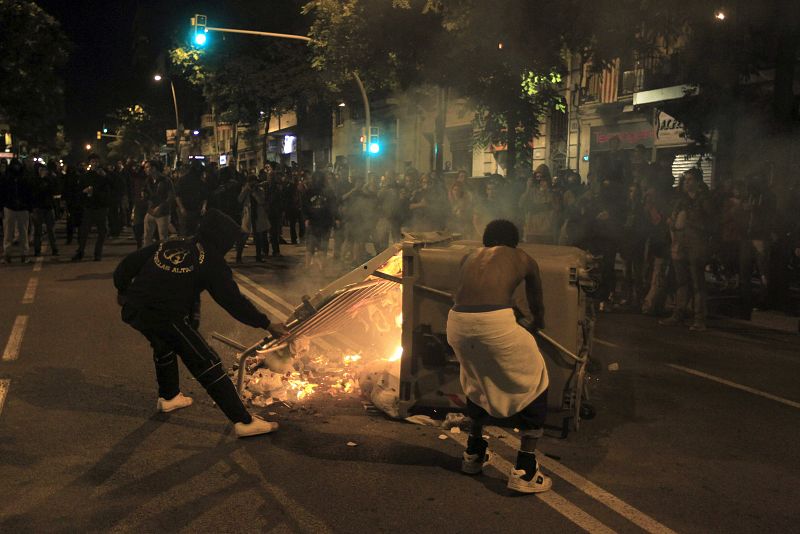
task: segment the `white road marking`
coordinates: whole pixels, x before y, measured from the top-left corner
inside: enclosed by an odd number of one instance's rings
[[[2,413],[3,408],[10,386],[10,379],[0,379],[0,416]]]
[[[606,341],[599,339],[596,337],[594,337],[593,342],[598,344],[600,345],[607,346],[613,348],[619,348],[619,345]]]
[[[718,377],[689,368],[673,364],[667,364],[669,367],[725,385],[751,393],[795,408],[800,408],[800,402],[790,400],[747,386],[743,385]]]
[[[33,268],[33,272],[38,272],[42,270],[43,262],[43,258],[44,257],[40,256],[35,258],[35,260]]]
[[[537,462],[551,472],[627,519],[649,533],[670,534],[675,534],[675,532],[648,515],[642,512],[555,460],[546,456],[537,450]],[[501,434],[507,438],[507,442],[515,449],[520,449],[520,440],[510,433],[503,429],[489,426],[492,432]]]
[[[536,497],[554,510],[579,527],[591,533],[612,533],[616,532],[586,512],[551,489],[546,492],[535,494]],[[512,464],[495,453],[491,458],[490,464],[494,466],[500,473],[508,473],[513,468]],[[454,434],[448,432],[447,435],[466,448],[467,438],[464,433]]]
[[[241,293],[248,297],[270,314],[270,316],[276,318],[281,321],[285,321],[287,317],[285,313],[272,306],[263,299],[245,287],[239,287]]]
[[[287,314],[293,312],[296,306],[294,306],[276,294],[264,288],[258,283],[245,275],[235,271],[234,276],[242,279],[252,285],[265,295],[277,303],[284,307]]]
[[[35,298],[36,291],[38,286],[39,278],[35,276],[30,278],[25,292],[21,304],[32,304]]]
[[[24,315],[21,315],[16,317],[10,336],[3,353],[2,360],[5,361],[12,361],[17,359],[19,354],[20,348],[27,324],[28,316]]]

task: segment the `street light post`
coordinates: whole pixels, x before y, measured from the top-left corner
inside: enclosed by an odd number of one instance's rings
[[[170,77],[169,80],[171,91],[174,107],[176,126],[176,153],[173,168],[176,169],[178,160],[180,156],[181,135],[179,117],[176,95],[174,84]],[[161,75],[157,74],[153,77],[155,81],[160,82],[163,78]]]
[[[300,40],[311,43],[312,39],[306,36],[300,35],[237,29],[214,27],[205,26],[203,29],[204,32],[214,31],[224,33],[235,33],[269,37]],[[366,133],[368,142],[371,130],[371,112],[367,93],[361,79],[356,72],[351,73],[360,91],[365,111]],[[370,171],[370,154],[368,149],[365,154],[365,160],[366,174],[368,175]],[[198,15],[192,18],[193,26],[196,22]],[[177,105],[176,107],[176,117],[177,115]]]

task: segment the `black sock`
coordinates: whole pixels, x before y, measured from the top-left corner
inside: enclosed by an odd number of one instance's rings
[[[538,466],[536,459],[535,453],[519,451],[517,457],[515,469],[519,470],[523,470],[527,473],[522,478],[527,481],[530,481],[533,477],[537,470]]]
[[[468,438],[466,453],[471,455],[473,454],[477,454],[482,457],[485,455],[488,446],[488,442],[482,438],[481,434],[477,435],[470,434]]]

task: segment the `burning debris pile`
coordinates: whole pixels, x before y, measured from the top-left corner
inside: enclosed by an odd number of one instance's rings
[[[293,329],[285,341],[279,345],[257,353],[246,360],[243,397],[257,407],[266,407],[276,402],[295,403],[323,395],[338,397],[359,394],[369,400],[378,408],[393,417],[399,417],[398,398],[400,363],[403,351],[401,343],[402,313],[402,284],[371,276],[361,284],[356,284],[331,300],[314,315]],[[398,254],[378,270],[392,277],[401,277],[402,257]]]

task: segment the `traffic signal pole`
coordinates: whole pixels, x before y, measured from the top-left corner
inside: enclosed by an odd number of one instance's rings
[[[265,37],[289,39],[299,40],[311,43],[312,39],[306,36],[300,35],[237,29],[204,26],[204,32],[211,31],[225,33],[234,33],[252,35]],[[356,72],[351,73],[360,91],[365,111],[366,132],[368,145],[369,144],[371,129],[371,112],[367,93],[361,79]],[[366,176],[370,171],[370,154],[368,149],[365,154],[365,160]],[[198,14],[192,19],[193,25],[197,19]],[[265,135],[268,134],[268,130],[269,124],[265,129]],[[176,108],[176,118],[177,116],[177,106]]]
[[[360,78],[356,72],[353,72],[353,76],[360,90],[365,111],[365,120],[367,143],[367,149],[365,152],[365,180],[367,179],[370,172],[370,154],[369,147],[371,136],[371,112],[367,94],[364,86]]]

